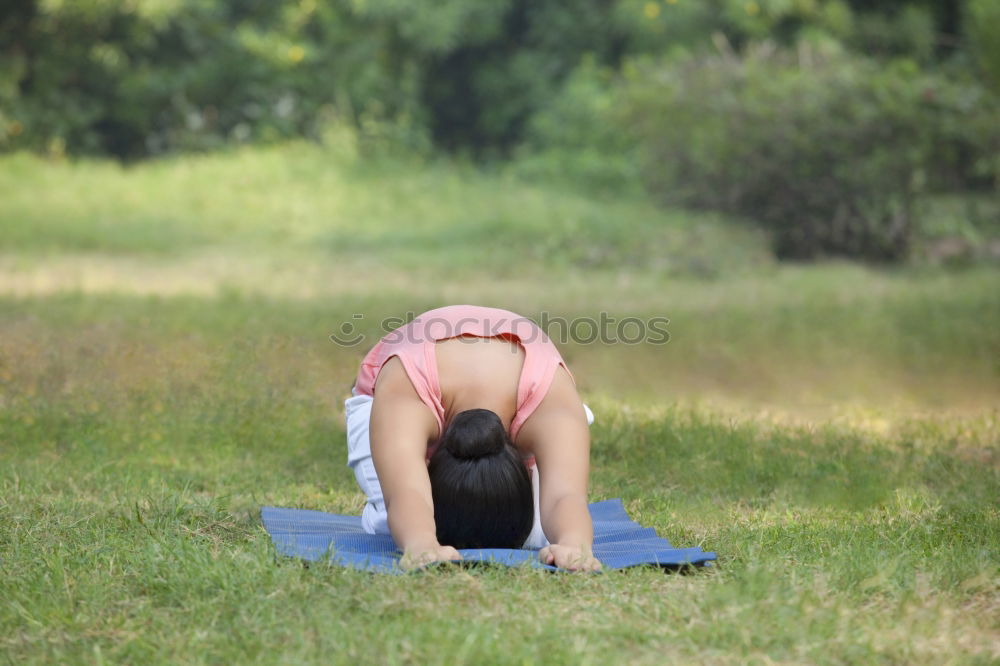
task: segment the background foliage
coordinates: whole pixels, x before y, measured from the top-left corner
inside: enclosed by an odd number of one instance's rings
[[[574,3],[452,0],[5,0],[0,9],[0,259],[0,656],[17,663],[464,663],[482,654],[499,663],[995,663],[1000,655],[1000,506],[1000,290],[997,286],[1000,232],[996,185],[997,0],[580,0]],[[718,551],[720,566],[699,576],[665,576],[657,569],[573,577],[509,570],[453,570],[390,578],[276,559],[257,513],[263,504],[357,514],[363,502],[345,462],[341,404],[367,345],[335,346],[330,333],[384,334],[380,322],[450,302],[490,303],[545,321],[595,413],[591,497],[623,497],[632,517],[675,542]],[[854,261],[776,262],[773,244],[806,229],[827,240],[839,206],[855,202],[850,243],[792,244],[785,254],[912,258],[891,270]],[[670,344],[587,344],[564,335],[609,314],[620,321],[668,316]],[[884,245],[883,223],[905,210],[908,234]]]
[[[640,53],[668,56],[705,52],[720,37],[740,52],[755,41],[770,40],[789,48],[805,40],[832,40],[867,56],[902,57],[927,67],[957,60],[992,81],[997,71],[995,48],[987,33],[997,14],[991,2],[844,2],[840,0],[711,0],[706,2],[590,0],[578,3],[464,0],[431,3],[390,0],[301,0],[295,3],[247,0],[11,0],[0,16],[0,43],[3,61],[3,137],[5,146],[45,146],[52,142],[71,152],[98,152],[131,158],[177,148],[210,147],[222,141],[299,135],[320,136],[323,124],[338,116],[360,125],[389,120],[432,137],[437,145],[479,151],[507,150],[520,141],[531,116],[558,94],[558,86],[585,59],[616,69]]]
[[[130,160],[167,152],[302,137],[329,144],[350,127],[363,151],[431,155],[440,150],[491,162],[505,159],[520,175],[566,181],[571,186],[613,192],[647,189],[661,201],[728,212],[772,230],[778,255],[802,258],[837,254],[890,261],[910,255],[923,192],[996,192],[1000,146],[1000,54],[992,37],[1000,23],[996,3],[985,0],[871,2],[867,0],[587,0],[570,4],[547,0],[450,0],[432,3],[391,0],[78,0],[11,0],[0,16],[0,150],[30,149],[53,155],[102,154]]]
[[[797,56],[757,48],[743,58],[701,57],[668,67],[654,66],[635,75],[626,95],[630,123],[648,158],[644,176],[652,191],[668,202],[750,216],[772,230],[778,255],[804,259],[833,253],[879,260],[904,258],[909,251],[917,196],[924,189],[973,184],[983,173],[993,178],[1000,133],[985,118],[996,118],[994,105],[984,109],[965,103],[965,96],[978,92],[900,63],[880,67],[864,59],[802,48]]]

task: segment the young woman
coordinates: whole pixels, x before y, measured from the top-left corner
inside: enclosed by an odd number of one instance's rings
[[[475,547],[540,548],[541,561],[571,570],[596,570],[601,564],[592,556],[593,529],[587,506],[591,413],[578,396],[572,376],[554,345],[534,322],[507,310],[458,304],[429,311],[385,336],[364,358],[351,396],[345,403],[348,437],[348,462],[368,500],[361,519],[368,533],[390,533],[404,553],[402,565],[408,569],[434,562],[460,559],[457,548]]]

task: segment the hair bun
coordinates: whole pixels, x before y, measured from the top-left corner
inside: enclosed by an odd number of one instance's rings
[[[488,409],[472,409],[458,413],[446,429],[442,441],[442,447],[455,458],[470,460],[501,454],[510,440],[498,415]]]

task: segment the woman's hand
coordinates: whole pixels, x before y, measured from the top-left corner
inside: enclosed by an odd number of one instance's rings
[[[401,568],[407,571],[412,571],[436,562],[444,562],[463,559],[455,548],[448,546],[442,546],[435,543],[424,546],[407,547],[400,562]]]
[[[557,544],[552,544],[541,549],[539,553],[539,559],[546,564],[573,571],[596,571],[602,568],[600,561],[595,558],[589,548],[584,548],[576,546],[568,546]]]

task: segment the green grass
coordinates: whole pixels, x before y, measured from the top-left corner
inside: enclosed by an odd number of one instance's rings
[[[10,663],[672,663],[994,663],[1000,659],[1000,334],[1000,281],[994,268],[876,270],[848,264],[778,265],[768,259],[759,238],[715,218],[658,210],[639,199],[611,201],[492,176],[456,165],[370,164],[295,146],[148,164],[126,170],[103,163],[51,164],[23,156],[0,158],[0,655]],[[358,513],[363,502],[346,464],[341,403],[365,346],[340,348],[327,337],[348,320],[373,339],[380,319],[451,302],[489,303],[537,316],[668,316],[668,345],[567,344],[562,348],[595,412],[592,497],[622,497],[632,516],[682,546],[697,545],[720,554],[716,570],[681,576],[646,569],[595,576],[555,576],[527,570],[434,571],[403,577],[377,576],[276,558],[257,516],[262,504]]]
[[[322,261],[366,267],[386,265],[409,270],[427,266],[445,272],[535,273],[557,266],[568,268],[614,267],[624,264],[670,274],[693,273],[709,275],[769,263],[762,235],[733,228],[714,215],[662,211],[643,199],[595,202],[587,196],[530,185],[510,177],[484,175],[470,168],[444,163],[367,163],[302,144],[199,157],[179,157],[128,170],[112,163],[48,163],[29,155],[5,156],[0,174],[0,245],[25,257],[68,252],[98,252],[114,256],[176,254],[209,246],[270,253],[277,245]]]

